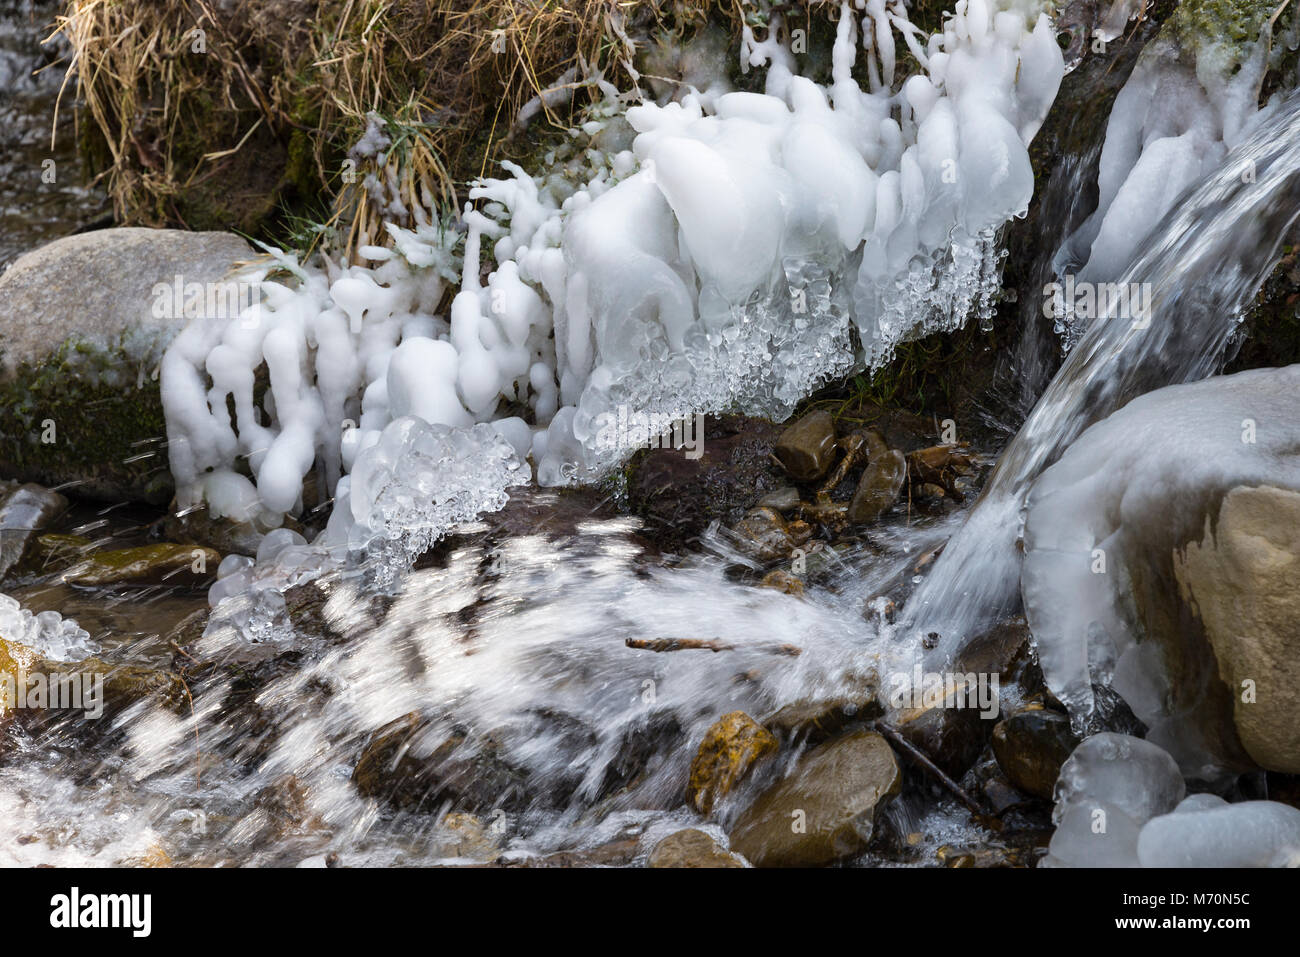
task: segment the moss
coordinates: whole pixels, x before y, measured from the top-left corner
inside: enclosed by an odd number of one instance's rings
[[[166,428],[160,397],[149,363],[132,357],[121,346],[104,349],[70,338],[41,363],[20,365],[12,376],[0,383],[0,420],[6,424],[0,435],[0,472],[51,486],[76,481],[85,483],[71,489],[75,494],[130,499],[166,506],[174,490],[161,440]],[[54,422],[54,442],[42,442],[45,421]]]

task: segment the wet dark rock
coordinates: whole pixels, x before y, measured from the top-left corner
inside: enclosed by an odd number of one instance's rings
[[[34,483],[21,484],[0,482],[0,579],[21,562],[26,551],[41,530],[68,508],[68,500],[63,496]]]
[[[829,411],[818,410],[806,414],[784,430],[775,444],[774,453],[790,476],[799,481],[812,481],[821,477],[829,470],[835,455],[837,438],[833,419]]]
[[[1079,743],[1079,739],[1072,733],[1068,717],[1049,710],[1025,710],[1012,715],[997,724],[992,734],[992,746],[999,765],[1013,785],[1027,793],[1049,801],[1062,765]]]
[[[865,849],[871,837],[877,806],[897,793],[902,783],[899,765],[889,744],[878,734],[862,731],[826,742],[802,756],[788,776],[763,792],[740,816],[730,834],[731,847],[756,866],[822,866],[857,855]]]
[[[956,708],[937,705],[932,707],[908,709],[900,713],[895,720],[895,728],[903,737],[951,777],[959,779],[978,758],[991,733],[993,721],[981,717],[980,711],[973,707]]]
[[[526,802],[523,772],[506,764],[488,743],[472,746],[463,732],[444,733],[427,723],[414,711],[378,729],[363,748],[351,778],[360,794],[406,809],[436,813],[445,801],[451,801],[455,809],[474,813],[499,807],[508,810],[520,810]]]
[[[868,432],[868,460],[848,509],[848,518],[851,522],[862,524],[874,521],[897,501],[907,477],[907,461],[902,453],[888,448],[883,440]]]
[[[701,741],[691,765],[686,799],[699,813],[708,816],[716,802],[732,791],[749,773],[758,762],[776,753],[779,744],[772,734],[742,711],[733,711],[721,717],[709,727]]]
[[[669,835],[657,843],[649,855],[647,866],[653,868],[743,868],[747,866],[743,858],[726,850],[713,838],[699,829],[686,829]]]
[[[1129,706],[1119,694],[1111,688],[1093,683],[1094,706],[1086,721],[1086,734],[1090,735],[1103,732],[1111,732],[1144,738],[1147,732],[1147,727],[1133,712]]]
[[[647,536],[666,547],[679,548],[694,540],[714,520],[728,527],[738,521],[756,500],[789,484],[789,480],[772,460],[772,448],[781,427],[760,419],[732,416],[706,421],[703,454],[697,460],[688,459],[681,450],[663,449],[650,450],[637,457],[628,469],[627,494],[629,507],[645,520]]]

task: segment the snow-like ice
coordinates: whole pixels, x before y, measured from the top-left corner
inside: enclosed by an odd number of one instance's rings
[[[589,137],[581,186],[573,186],[573,167],[536,178],[508,163],[509,177],[479,181],[459,224],[422,222],[411,231],[388,226],[393,249],[365,248],[370,265],[304,264],[282,253],[245,278],[261,287],[263,299],[234,320],[193,322],[173,343],[162,364],[162,392],[180,508],[206,501],[212,513],[272,527],[303,508],[303,483],[315,470],[321,499],[336,499],[328,542],[356,541],[351,528],[391,527],[391,509],[415,503],[417,525],[437,520],[418,504],[441,480],[403,476],[388,430],[409,416],[454,432],[490,424],[519,457],[531,456],[541,484],[556,485],[599,475],[627,452],[594,442],[601,415],[617,408],[674,415],[736,408],[782,417],[821,382],[882,361],[902,338],[988,316],[998,284],[994,230],[1027,207],[1033,184],[1026,148],[1054,97],[1064,69],[1050,20],[1035,0],[960,0],[939,35],[923,38],[898,4],[858,0],[843,4],[827,86],[800,75],[777,19],[762,42],[748,32],[740,53],[749,66],[767,66],[766,93],[727,92],[718,83],[663,104],[647,101],[625,110],[613,89],[582,130]],[[598,149],[601,135],[630,123],[631,149]],[[494,446],[474,442],[474,456],[489,462],[494,481],[507,479]],[[905,81],[897,75],[899,37],[923,70]],[[487,476],[472,482],[474,505],[492,501]],[[386,138],[373,121],[366,149],[383,150]],[[448,286],[458,288],[447,316],[435,312]],[[864,58],[869,81],[863,90],[850,73]],[[262,370],[270,386],[260,404],[254,399]]]
[[[1151,742],[1125,735],[1104,733],[1085,738],[1063,765],[1056,787],[1053,821],[1057,826],[1044,867],[1300,867],[1300,811],[1283,803],[1259,800],[1231,804],[1214,794],[1198,794],[1183,798],[1185,786],[1173,757]]]

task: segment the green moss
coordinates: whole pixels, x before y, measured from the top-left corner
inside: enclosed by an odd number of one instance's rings
[[[84,482],[69,489],[74,494],[115,497],[166,505],[174,491],[163,443],[165,424],[159,391],[146,362],[133,358],[121,347],[105,349],[70,338],[40,364],[20,364],[14,375],[0,383],[0,420],[6,424],[0,436],[0,473],[50,485]],[[53,442],[42,441],[46,421],[53,422]]]

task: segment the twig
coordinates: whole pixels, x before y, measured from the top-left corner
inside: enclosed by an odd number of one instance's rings
[[[643,639],[627,638],[624,643],[627,647],[639,650],[646,650],[658,653],[686,650],[707,650],[715,653],[723,651],[735,650],[737,646],[715,639],[666,638]],[[787,644],[766,647],[761,649],[774,654],[792,657],[800,655],[803,649]]]
[[[974,814],[983,819],[992,819],[991,815],[983,808],[964,790],[934,763],[924,752],[908,741],[895,729],[882,723],[877,723],[877,730],[890,741],[905,752],[930,773]]]

